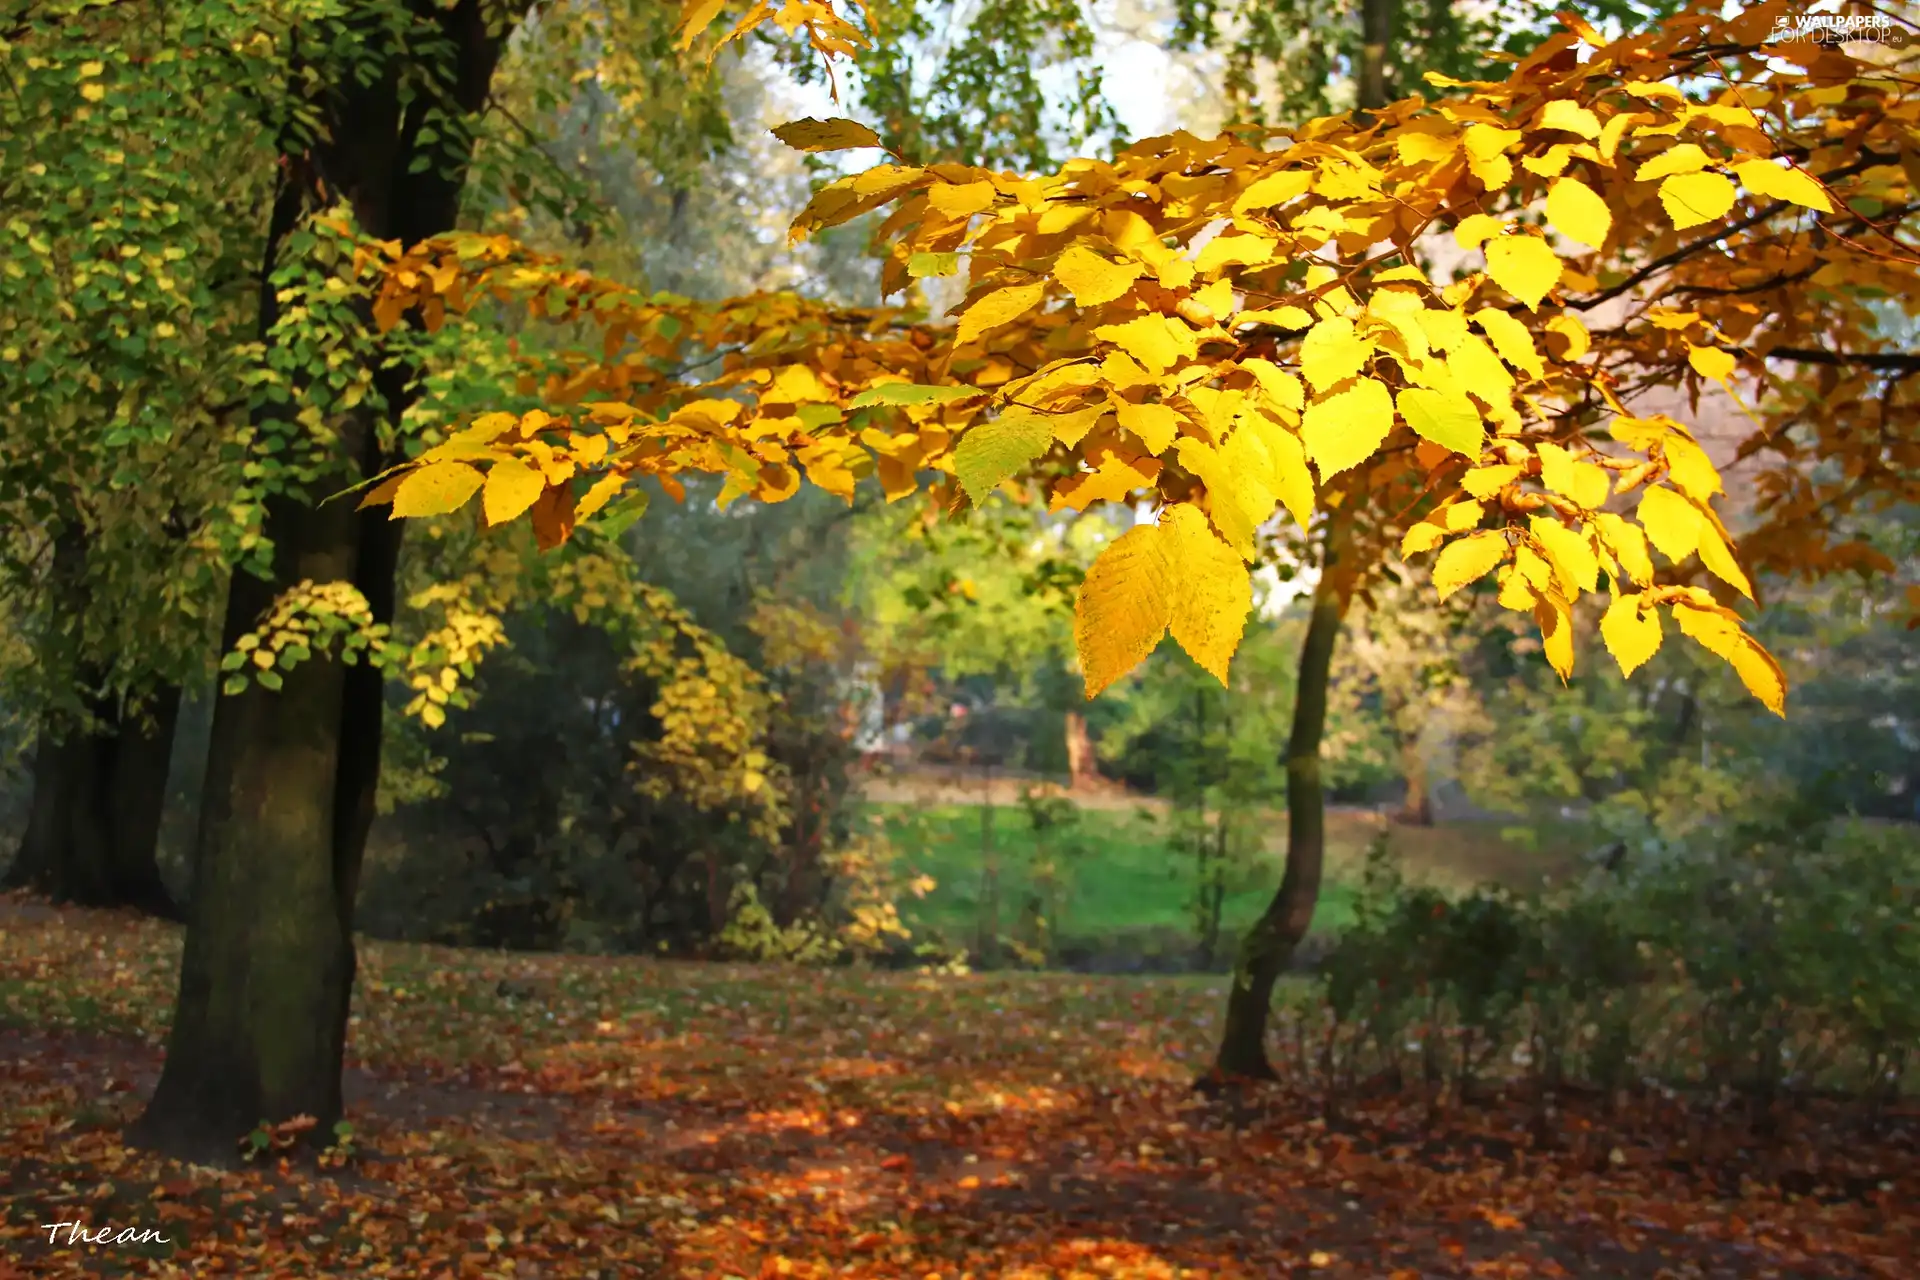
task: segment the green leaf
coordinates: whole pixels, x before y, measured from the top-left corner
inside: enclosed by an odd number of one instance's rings
[[[229,696],[243,693],[247,686],[247,678],[243,675],[231,675],[222,683],[222,693]]]
[[[641,490],[625,500],[611,505],[593,524],[607,538],[616,539],[646,512],[650,503],[649,495]]]
[[[271,691],[279,692],[283,685],[283,678],[278,671],[270,669],[263,669],[257,674],[256,679],[261,686]]]
[[[919,385],[907,383],[889,383],[859,392],[849,403],[850,408],[861,408],[880,405],[905,406],[947,403],[975,397],[985,393],[974,387]]]
[[[916,252],[909,257],[907,267],[910,278],[944,277],[957,274],[960,255],[956,252]]]
[[[1026,411],[1015,410],[989,422],[973,427],[962,437],[955,454],[956,472],[970,499],[977,507],[997,485],[1046,452],[1054,439],[1052,422],[1045,416]]]

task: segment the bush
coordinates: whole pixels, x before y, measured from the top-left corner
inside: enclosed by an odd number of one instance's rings
[[[1352,925],[1322,966],[1320,998],[1326,1025],[1315,1068],[1335,1092],[1372,1075],[1396,1084],[1416,1065],[1433,1098],[1466,1096],[1490,1072],[1533,1085],[1544,1101],[1571,1087],[1615,1092],[1638,1085],[1743,1097],[1762,1109],[1784,1093],[1821,1092],[1865,1100],[1876,1108],[1897,1095],[1912,1068],[1920,1032],[1920,841],[1910,829],[1823,818],[1787,808],[1670,842],[1639,832],[1576,884],[1523,896],[1488,887],[1455,899],[1403,881],[1376,840]]]

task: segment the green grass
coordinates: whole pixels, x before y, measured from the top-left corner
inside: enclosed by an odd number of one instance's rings
[[[980,926],[988,849],[999,867],[999,932],[1031,942],[1020,926],[1030,898],[1045,898],[1044,876],[1036,873],[1049,861],[1058,868],[1059,906],[1052,922],[1057,951],[1184,959],[1196,946],[1194,906],[1197,871],[1192,853],[1175,848],[1170,817],[1163,806],[1081,807],[1071,827],[1040,836],[1022,808],[1002,805],[869,803],[909,870],[933,877],[937,887],[923,899],[904,902],[902,913],[917,938],[972,948]],[[1519,885],[1565,868],[1573,840],[1550,831],[1537,852],[1507,839],[1494,823],[1458,823],[1423,829],[1390,827],[1389,844],[1408,876],[1457,890],[1487,880]],[[1329,812],[1327,870],[1314,932],[1336,932],[1351,920],[1365,850],[1379,823],[1365,812]],[[1266,845],[1230,869],[1223,913],[1223,954],[1257,917],[1278,885],[1283,867],[1285,814],[1263,815]]]

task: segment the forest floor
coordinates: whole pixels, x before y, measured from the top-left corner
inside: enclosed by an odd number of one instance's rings
[[[1189,1089],[1215,1038],[1221,989],[1216,979],[792,971],[612,958],[532,956],[367,942],[352,1029],[348,1093],[354,1155],[338,1170],[263,1160],[230,1170],[183,1165],[125,1148],[119,1136],[157,1075],[177,969],[179,930],[115,913],[59,910],[11,896],[0,910],[0,1275],[527,1277],[1169,1277],[1174,1276],[1481,1277],[1908,1277],[1920,1274],[1920,1117],[1896,1114],[1865,1133],[1839,1118],[1804,1113],[1762,1141],[1693,1113],[1569,1108],[1547,1148],[1529,1141],[1518,1103],[1426,1114],[1409,1098],[1373,1097],[1328,1120],[1316,1100],[1276,1086],[1212,1102]],[[50,1245],[48,1223],[164,1234],[167,1244]]]

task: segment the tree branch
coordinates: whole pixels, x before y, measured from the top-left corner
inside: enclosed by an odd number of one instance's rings
[[[1788,347],[1775,347],[1765,352],[1762,358],[1771,359],[1778,358],[1802,363],[1841,366],[1856,366],[1907,373],[1920,372],[1920,353],[1895,352],[1857,353],[1836,352],[1819,349]],[[1732,354],[1741,354],[1736,349]]]

